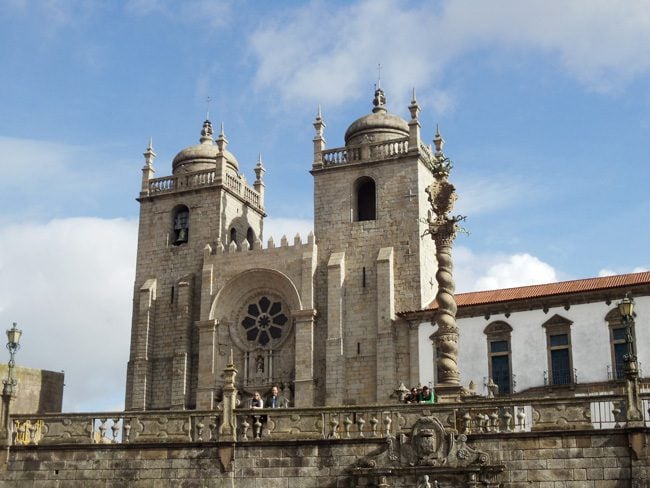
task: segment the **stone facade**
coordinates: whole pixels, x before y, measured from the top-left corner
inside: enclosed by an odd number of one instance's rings
[[[264,190],[262,161],[255,166],[255,184],[247,184],[222,132],[214,142],[210,121],[204,123],[199,144],[182,150],[173,160],[173,176],[153,179],[153,148],[146,149],[142,184],[131,347],[126,394],[126,409],[210,409],[221,399],[223,383],[220,376],[231,348],[240,374],[242,401],[246,401],[256,389],[265,393],[276,383],[294,406],[353,404],[390,401],[400,383],[418,379],[417,331],[398,326],[396,311],[423,308],[435,295],[435,247],[431,239],[421,239],[429,209],[425,189],[433,182],[431,148],[420,141],[417,101],[413,99],[409,123],[386,110],[383,90],[376,90],[373,112],[355,121],[346,132],[346,147],[325,150],[322,116],[317,116],[311,172],[314,178],[314,235],[263,245]]]

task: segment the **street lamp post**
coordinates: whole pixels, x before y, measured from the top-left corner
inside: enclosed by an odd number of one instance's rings
[[[624,369],[626,384],[627,403],[626,414],[628,425],[632,422],[636,422],[643,421],[643,417],[639,395],[638,378],[638,362],[635,350],[634,338],[632,332],[632,328],[634,324],[634,301],[628,292],[618,305],[619,312],[626,331],[626,339],[627,351],[623,358],[624,362]]]
[[[2,433],[2,438],[0,438],[0,443],[10,441],[9,436],[10,431],[9,427],[10,409],[10,404],[15,395],[15,388],[17,381],[14,376],[15,358],[16,351],[20,348],[20,339],[22,334],[21,330],[17,328],[17,324],[13,322],[13,327],[6,331],[8,340],[7,345],[10,355],[7,378],[3,379],[2,400],[2,408],[0,417]]]

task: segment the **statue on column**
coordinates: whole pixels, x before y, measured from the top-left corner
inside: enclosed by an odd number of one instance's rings
[[[457,197],[454,185],[448,181],[449,173],[453,165],[449,158],[445,157],[442,151],[444,141],[437,129],[434,141],[436,151],[434,155],[431,167],[435,180],[427,189],[433,214],[429,217],[427,234],[431,235],[435,242],[438,267],[436,274],[438,289],[436,296],[438,307],[434,321],[439,326],[434,335],[439,352],[437,360],[437,368],[439,373],[437,389],[448,387],[455,389],[460,389],[458,361],[458,327],[456,321],[456,314],[457,308],[454,297],[455,287],[453,276],[452,246],[457,233],[460,228],[458,222],[465,220],[464,216],[454,216],[450,215]]]

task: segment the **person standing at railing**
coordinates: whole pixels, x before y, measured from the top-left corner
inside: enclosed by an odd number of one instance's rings
[[[433,389],[431,389],[427,386],[423,386],[422,390],[419,396],[419,403],[434,403],[435,401],[435,395]]]
[[[270,394],[267,398],[265,404],[267,408],[284,408],[288,407],[288,400],[284,396],[279,393],[278,387],[274,385],[271,390]]]
[[[264,401],[263,401],[259,392],[255,391],[252,399],[251,400],[250,407],[253,409],[259,409],[264,408]]]

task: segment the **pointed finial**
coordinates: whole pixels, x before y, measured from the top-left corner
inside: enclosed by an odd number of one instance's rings
[[[220,152],[224,151],[227,146],[228,142],[225,136],[224,127],[224,125],[223,120],[220,125],[220,133],[217,139],[217,145]]]
[[[213,133],[213,130],[212,125],[209,119],[206,119],[203,124],[203,126],[201,132],[200,142],[203,144],[208,143],[212,143],[213,139],[212,137]]]
[[[436,124],[436,133],[434,137],[433,141],[436,151],[436,155],[442,155],[443,148],[444,146],[444,142],[445,142],[440,133],[438,124]]]
[[[317,114],[316,118],[317,120],[322,119],[321,106],[321,104],[318,104]]]
[[[150,136],[148,146],[146,150],[143,154],[145,161],[145,168],[152,168],[153,162],[154,158],[155,160],[156,155],[153,149],[153,140]]]
[[[234,364],[233,350],[231,347],[230,351],[229,360],[229,366]]]
[[[411,120],[415,120],[417,119],[420,112],[420,108],[417,102],[416,97],[415,87],[413,87],[412,94],[412,100],[408,108],[411,115]]]
[[[380,86],[376,85],[373,102],[374,107],[372,111],[374,113],[382,111],[385,112],[387,111],[385,107],[386,102],[386,98],[384,93]]]
[[[381,65],[382,64],[378,63],[378,79],[377,86],[376,84],[377,89],[381,89]]]

